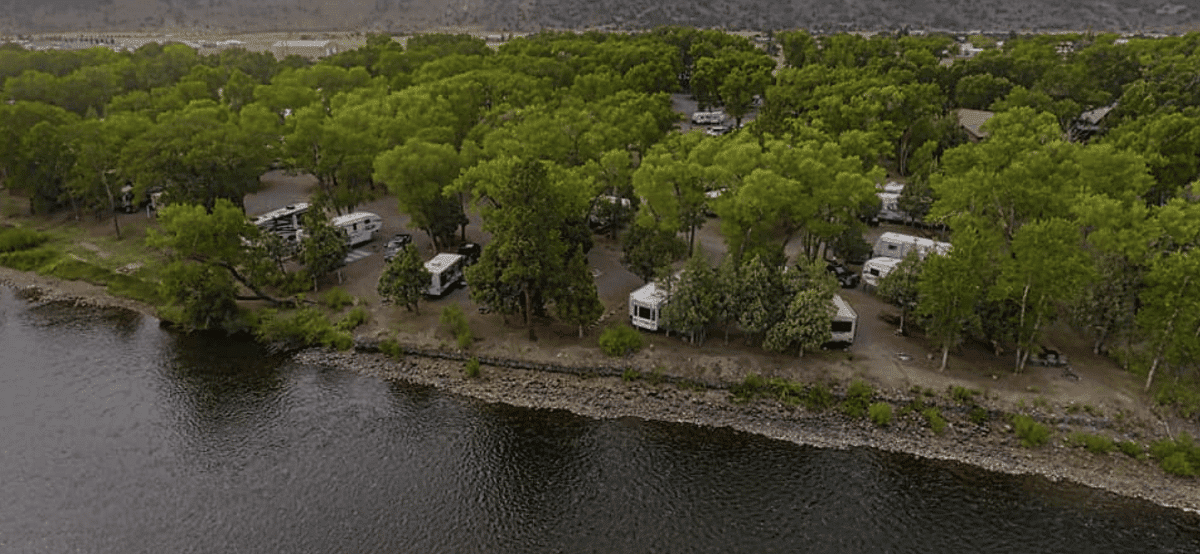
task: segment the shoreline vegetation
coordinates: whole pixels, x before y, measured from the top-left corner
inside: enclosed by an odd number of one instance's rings
[[[1200,498],[1195,495],[1195,479],[1167,474],[1144,454],[1134,458],[1115,450],[1095,454],[1083,446],[1080,430],[1110,425],[1109,418],[1083,413],[1046,420],[1056,431],[1048,444],[1026,448],[1003,415],[1017,408],[983,400],[973,404],[966,402],[979,391],[951,390],[939,395],[936,391],[876,391],[860,380],[824,388],[824,405],[814,405],[807,398],[789,402],[785,395],[742,397],[746,383],[720,382],[699,383],[676,377],[670,371],[638,369],[620,359],[584,367],[555,361],[485,355],[450,349],[431,349],[357,336],[353,349],[310,347],[296,350],[292,355],[297,362],[323,365],[364,375],[430,387],[477,400],[534,409],[555,409],[597,419],[636,418],[711,427],[723,427],[806,446],[842,449],[864,447],[965,464],[1004,474],[1041,476],[1053,482],[1068,482],[1199,514]],[[157,318],[154,305],[111,295],[102,286],[0,267],[0,286],[11,288],[26,301],[37,303],[63,302],[77,306],[126,309]],[[889,405],[899,416],[881,425],[873,408],[870,418],[850,408],[865,388],[873,406]],[[477,377],[470,377],[463,367],[474,359],[482,364]],[[902,417],[916,405],[924,406],[922,418]],[[985,409],[989,415],[982,425],[972,421],[979,412],[968,407]]]

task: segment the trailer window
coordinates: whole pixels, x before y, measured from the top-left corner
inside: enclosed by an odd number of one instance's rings
[[[652,315],[653,311],[651,308],[643,306],[636,306],[636,316],[639,318],[648,320],[653,319]]]
[[[853,323],[848,321],[832,321],[832,332],[837,333],[844,333],[853,331]]]

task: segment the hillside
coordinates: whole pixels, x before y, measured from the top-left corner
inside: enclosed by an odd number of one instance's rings
[[[576,0],[363,0],[343,2],[332,0],[45,0],[35,3],[22,0],[0,0],[0,32],[7,35],[73,31],[108,32],[208,31],[218,33],[240,33],[270,31],[324,31],[347,30],[402,33],[423,31],[529,32],[545,29],[639,29],[672,24],[700,27],[758,31],[800,28],[823,30],[895,30],[907,26],[918,29],[964,31],[1054,31],[1185,32],[1200,29],[1200,0],[1076,0],[1048,3],[1037,0],[1007,0],[990,4],[957,0],[914,0],[907,2],[880,0],[602,0],[581,2]]]

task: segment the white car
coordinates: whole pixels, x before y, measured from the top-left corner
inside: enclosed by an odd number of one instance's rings
[[[705,131],[707,135],[714,136],[721,136],[729,131],[729,127],[722,125],[710,127]]]

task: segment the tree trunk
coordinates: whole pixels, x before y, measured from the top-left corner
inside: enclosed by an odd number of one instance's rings
[[[942,350],[942,358],[941,365],[939,369],[940,372],[944,372],[947,365],[948,357],[949,345],[943,345]]]
[[[1155,357],[1150,368],[1147,378],[1144,390],[1146,393],[1150,389],[1155,372],[1161,358],[1161,348],[1160,350],[1160,354]]]

